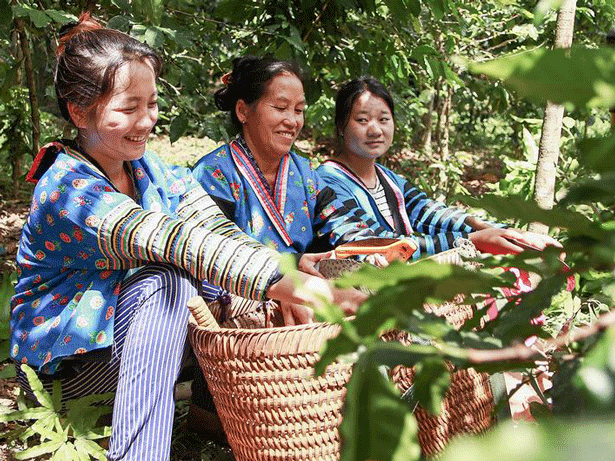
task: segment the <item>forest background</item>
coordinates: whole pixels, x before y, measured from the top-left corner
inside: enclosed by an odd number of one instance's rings
[[[228,121],[213,105],[213,93],[237,55],[266,53],[298,62],[306,72],[307,121],[297,144],[298,151],[318,161],[334,151],[333,122],[334,94],[341,83],[367,73],[385,82],[396,98],[396,132],[394,146],[384,163],[413,180],[432,197],[490,212],[490,216],[520,227],[540,220],[563,242],[576,280],[576,289],[567,293],[555,257],[497,258],[491,266],[514,265],[533,269],[544,277],[533,296],[510,302],[493,324],[479,333],[468,328],[456,335],[420,315],[425,298],[445,299],[446,295],[474,289],[507,281],[495,272],[489,280],[465,273],[408,272],[395,265],[371,287],[380,291],[338,343],[330,344],[324,359],[360,350],[357,361],[365,369],[382,364],[419,364],[425,385],[418,397],[427,408],[437,408],[448,383],[445,357],[460,366],[475,365],[487,370],[523,369],[532,383],[534,362],[524,357],[493,354],[477,364],[468,359],[470,350],[508,351],[532,333],[548,339],[569,332],[579,332],[573,341],[559,341],[546,360],[562,376],[558,394],[546,395],[539,423],[521,430],[526,444],[518,444],[521,429],[505,424],[483,440],[461,442],[445,459],[573,459],[612,459],[615,425],[609,417],[615,408],[615,332],[609,328],[614,284],[615,220],[613,216],[615,139],[610,133],[609,107],[615,107],[615,52],[607,46],[615,14],[612,0],[300,0],[289,2],[233,0],[211,1],[128,0],[80,1],[0,1],[0,256],[2,263],[0,342],[4,393],[11,394],[13,367],[7,363],[9,300],[15,278],[13,261],[19,229],[25,218],[31,188],[22,180],[41,144],[72,133],[59,116],[53,88],[54,53],[58,29],[86,9],[105,22],[150,44],[163,56],[165,66],[159,83],[161,118],[149,147],[171,163],[189,164],[232,135]],[[392,402],[397,416],[367,438],[357,436],[365,420],[383,420],[383,415],[349,411],[342,430],[347,437],[344,459],[416,459],[416,439],[401,436],[412,431],[405,408],[375,374],[365,373],[354,381],[348,408],[367,408],[365,398]],[[534,204],[538,158],[547,147],[541,141],[547,99],[562,106],[561,138],[555,141],[556,158],[552,172],[552,205],[539,207]],[[71,428],[65,417],[47,435],[18,433],[25,457],[79,450],[91,457],[99,453]],[[438,350],[385,350],[372,339],[385,325],[401,327],[440,343]],[[559,11],[572,7],[575,44],[570,52],[554,50]],[[547,316],[544,327],[529,327],[528,319],[542,311]],[[418,290],[426,294],[409,304],[403,294]],[[333,307],[325,319],[339,320]],[[21,407],[24,421],[34,415]],[[359,391],[370,388],[370,398]]]

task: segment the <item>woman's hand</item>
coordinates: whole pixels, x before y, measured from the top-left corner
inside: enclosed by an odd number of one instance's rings
[[[353,288],[343,289],[335,288],[330,281],[298,272],[293,277],[286,275],[267,290],[267,296],[282,303],[281,309],[286,322],[290,322],[291,315],[295,323],[304,323],[313,320],[313,314],[304,311],[310,306],[317,309],[323,306],[323,299],[337,305],[347,314],[355,313],[359,305],[367,298],[367,294]]]
[[[494,254],[507,254],[511,253],[516,254],[527,248],[534,249],[540,251],[544,250],[549,245],[561,248],[561,244],[550,236],[511,228],[507,229],[489,227],[484,229],[470,233],[469,238],[474,244],[479,251]]]
[[[302,255],[298,262],[298,270],[317,277],[324,278],[316,268],[316,264],[323,259],[331,258],[332,254],[332,250],[328,252],[320,253],[306,253]]]
[[[289,326],[312,323],[314,320],[314,312],[312,308],[299,304],[284,301],[280,301],[279,304],[281,312],[283,316],[285,326]]]

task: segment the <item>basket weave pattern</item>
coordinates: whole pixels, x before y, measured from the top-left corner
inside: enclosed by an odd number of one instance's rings
[[[439,415],[433,415],[419,405],[414,412],[419,427],[418,436],[422,452],[426,456],[433,456],[441,452],[451,439],[462,434],[473,434],[483,432],[493,424],[493,397],[488,373],[480,373],[473,369],[455,369],[451,363],[446,364],[451,373],[451,382],[442,402]],[[409,389],[414,380],[414,372],[413,368],[398,366],[391,371],[391,376],[397,388],[403,393]],[[404,344],[409,344],[410,340],[407,333],[402,331],[389,331],[382,336],[385,341],[398,341]]]
[[[325,341],[339,332],[338,325],[315,324],[267,329],[225,329],[214,331],[190,323],[189,335],[212,395],[236,461],[287,460],[339,460],[340,442],[338,428],[341,418],[341,411],[351,370],[351,364],[335,363],[329,366],[323,376],[314,377],[313,366],[319,359],[318,352]]]

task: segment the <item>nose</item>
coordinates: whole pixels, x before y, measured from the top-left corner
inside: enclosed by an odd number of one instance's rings
[[[367,135],[371,137],[377,137],[381,135],[382,131],[382,129],[379,124],[375,121],[372,121],[368,124],[367,129]]]
[[[149,107],[141,113],[138,119],[134,126],[139,129],[151,129],[156,123],[158,119],[158,108],[149,108]]]
[[[284,122],[286,124],[289,126],[301,128],[303,124],[303,114],[298,114],[294,112],[287,112]]]

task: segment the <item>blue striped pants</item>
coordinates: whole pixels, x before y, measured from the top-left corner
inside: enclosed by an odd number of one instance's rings
[[[113,412],[112,432],[108,453],[109,460],[164,460],[169,458],[175,403],[173,397],[174,385],[179,374],[186,345],[188,310],[186,306],[188,299],[202,291],[200,284],[186,272],[171,265],[153,264],[146,266],[125,280],[119,296],[114,327],[114,340],[110,357],[92,361],[80,362],[66,361],[73,373],[62,377],[63,401],[81,396],[116,391]],[[17,378],[26,392],[32,394],[21,372]],[[51,378],[42,378],[44,388],[51,390]]]

